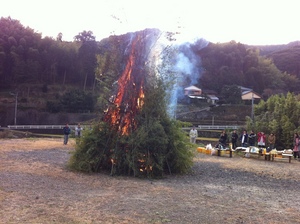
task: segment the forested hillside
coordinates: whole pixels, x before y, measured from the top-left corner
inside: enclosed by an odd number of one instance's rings
[[[96,60],[95,56],[97,49],[97,44],[91,32],[83,32],[79,34],[74,42],[65,42],[60,40],[58,35],[56,40],[49,38],[41,38],[41,35],[28,27],[25,28],[19,21],[9,18],[0,18],[0,84],[1,88],[7,88],[26,83],[51,85],[52,84],[69,84],[85,86],[92,86],[94,81],[94,69]]]
[[[268,58],[271,58],[273,62],[276,66],[281,72],[285,72],[289,74],[294,75],[300,79],[300,41],[295,41],[289,43],[285,45],[273,45],[259,46],[255,46],[259,51],[261,56],[264,56]],[[250,46],[248,47],[252,47],[254,46]]]
[[[292,74],[299,78],[300,76],[300,42],[296,42],[299,44],[295,45],[288,45],[286,48],[279,51],[273,52],[266,56],[272,58],[274,63],[281,71],[286,72],[289,74]]]
[[[265,98],[269,97],[271,95],[279,93],[294,92],[298,91],[299,77],[294,73],[282,72],[276,65],[271,58],[261,55],[259,48],[244,45],[233,41],[229,43],[215,44],[212,43],[197,53],[201,56],[204,71],[199,81],[203,88],[213,89],[220,93],[224,85],[239,85],[254,89],[254,90]]]
[[[34,109],[40,111],[54,113],[74,111],[78,112],[93,111],[96,106],[96,98],[113,90],[112,84],[122,71],[124,67],[123,57],[131,34],[127,34],[120,36],[111,36],[105,39],[97,41],[92,31],[83,31],[74,36],[74,42],[64,42],[60,33],[56,39],[47,37],[43,38],[31,28],[23,26],[18,20],[1,17],[0,22],[0,100],[2,107],[0,113],[6,113],[6,107],[13,107],[14,97],[9,92],[19,92],[20,110]],[[294,45],[266,46],[250,46],[234,42],[213,44],[200,39],[194,43],[187,43],[180,45],[172,45],[171,37],[168,49],[174,55],[168,66],[173,63],[177,65],[179,56],[185,57],[182,65],[189,66],[189,69],[181,70],[170,70],[170,74],[176,72],[181,79],[180,85],[184,88],[188,85],[194,85],[205,90],[214,91],[221,97],[224,86],[243,86],[252,88],[266,99],[274,94],[292,92],[298,92],[299,80],[300,47]],[[73,100],[81,98],[77,103],[92,102],[85,107],[74,109],[74,105],[69,105],[65,103]],[[101,98],[102,102],[109,99]]]

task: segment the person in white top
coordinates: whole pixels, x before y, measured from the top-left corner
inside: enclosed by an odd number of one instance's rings
[[[190,142],[195,144],[196,142],[196,138],[198,137],[198,133],[195,127],[193,127],[190,131],[189,135],[190,137]]]
[[[81,127],[80,122],[77,126],[76,128],[75,126],[75,137],[81,138],[79,137],[81,137],[83,128]]]

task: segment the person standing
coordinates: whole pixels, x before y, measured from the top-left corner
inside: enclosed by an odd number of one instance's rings
[[[196,138],[198,137],[198,133],[195,127],[193,127],[190,131],[189,135],[190,137],[190,142],[195,144],[196,142]]]
[[[244,130],[242,134],[240,139],[241,141],[242,147],[247,147],[248,139],[248,135],[246,130]]]
[[[248,137],[249,139],[249,145],[251,146],[255,146],[255,139],[256,135],[252,129]]]
[[[219,144],[221,144],[224,149],[226,147],[227,139],[227,135],[225,130],[223,130],[220,136],[219,140]]]
[[[257,133],[258,147],[263,148],[265,148],[266,137],[264,132],[259,132]]]
[[[238,133],[237,135],[236,130],[234,130],[231,135],[231,137],[232,149],[234,149],[238,146],[236,145],[237,143],[238,137]]]
[[[300,156],[299,154],[300,148],[300,141],[298,133],[295,133],[294,135],[293,144],[294,148],[293,146],[293,151],[294,159],[298,158],[297,157],[297,155],[299,160]]]
[[[81,127],[80,122],[75,128],[75,135],[78,139],[79,138],[81,137],[83,128]]]
[[[273,148],[274,150],[276,138],[274,134],[275,133],[271,133],[268,137],[269,149],[267,150],[268,152],[272,150]]]
[[[67,123],[63,129],[64,139],[64,145],[66,145],[68,143],[69,135],[71,132],[71,130],[68,124]]]
[[[78,143],[81,137],[83,128],[81,126],[79,122],[78,124],[75,128],[75,132],[76,144]]]

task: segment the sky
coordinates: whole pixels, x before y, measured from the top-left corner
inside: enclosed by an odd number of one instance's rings
[[[64,41],[72,41],[75,36],[85,30],[92,31],[97,41],[112,35],[117,35],[142,30],[146,28],[157,28],[161,30],[178,33],[177,37],[178,41],[192,41],[199,38],[203,38],[214,43],[225,43],[233,40],[244,44],[259,45],[286,44],[300,39],[299,16],[300,1],[296,0],[182,0],[104,0],[86,0],[82,1],[62,0],[0,0],[0,17],[10,17],[19,21],[23,26],[32,28],[36,32],[41,33],[43,37],[47,36],[55,38],[61,31]]]

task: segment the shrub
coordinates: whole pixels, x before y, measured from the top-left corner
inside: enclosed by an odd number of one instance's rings
[[[161,177],[165,174],[181,174],[189,172],[193,164],[192,160],[195,150],[191,149],[185,134],[181,129],[180,124],[176,121],[169,121],[161,123],[154,121],[150,126],[141,125],[138,129],[128,136],[121,136],[117,134],[113,128],[106,123],[102,122],[94,126],[92,130],[88,130],[84,133],[83,137],[77,146],[69,161],[69,167],[72,169],[85,172],[107,172],[113,175],[131,175],[137,177]]]

